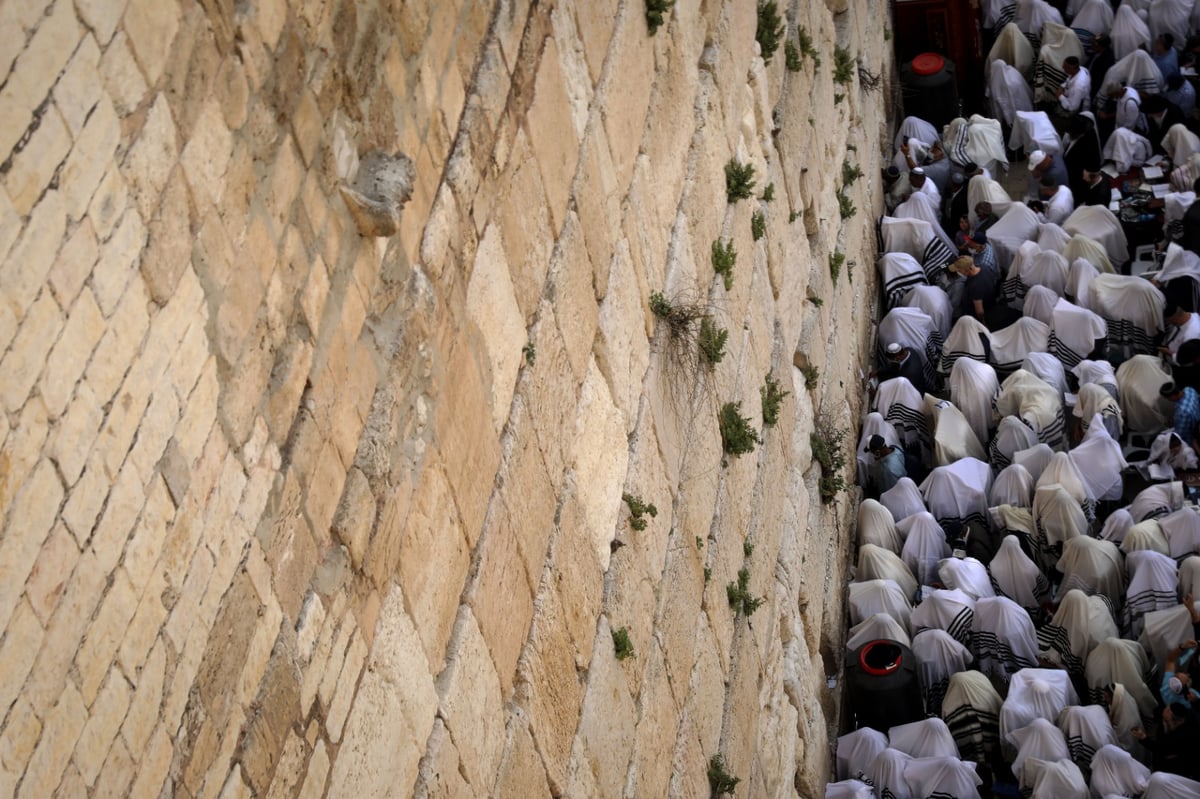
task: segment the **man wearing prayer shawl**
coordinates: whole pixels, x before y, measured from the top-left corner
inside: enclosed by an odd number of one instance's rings
[[[874,462],[872,470],[872,480],[875,490],[880,493],[890,490],[903,478],[907,476],[904,453],[899,447],[887,444],[883,437],[877,435],[872,437],[868,444],[867,448],[874,458]]]

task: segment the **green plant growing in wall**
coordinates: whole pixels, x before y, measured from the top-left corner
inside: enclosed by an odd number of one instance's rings
[[[834,54],[834,67],[833,78],[834,82],[843,85],[847,85],[851,83],[856,70],[857,64],[854,58],[847,49],[843,48],[839,45],[835,45]]]
[[[837,495],[847,487],[844,473],[846,465],[845,443],[848,431],[837,427],[824,418],[818,418],[814,430],[810,435],[810,444],[813,457],[821,467],[821,475],[818,482],[819,494],[823,504],[830,504],[836,499]]]
[[[809,57],[813,59],[815,67],[819,68],[821,65],[821,61],[819,53],[815,46],[811,37],[804,27],[797,27],[797,39],[799,43],[800,51],[801,55]]]
[[[769,64],[772,57],[776,51],[785,32],[785,27],[780,17],[775,0],[767,0],[758,4],[758,14],[756,38],[759,43],[764,64]]]
[[[805,388],[810,391],[815,390],[819,383],[819,367],[810,364],[800,368],[805,381]]]
[[[864,174],[859,167],[853,164],[847,159],[844,159],[842,167],[842,180],[843,186],[850,186]]]
[[[764,385],[760,388],[760,393],[764,426],[772,426],[777,423],[782,401],[790,392],[782,390],[779,383],[772,375],[768,374],[765,379]]]
[[[749,163],[742,165],[732,158],[725,164],[725,172],[728,201],[732,203],[751,197],[756,182],[754,178],[754,165]]]
[[[800,52],[796,45],[790,40],[785,42],[785,65],[788,71],[797,72],[801,70],[802,66],[802,57]]]
[[[823,299],[818,296],[812,296],[807,298],[809,302],[818,308],[823,307]]]
[[[531,341],[526,343],[522,349],[522,353],[527,364],[531,367],[535,366],[536,358],[536,345]]]
[[[758,434],[750,424],[748,419],[740,414],[740,402],[725,402],[719,413],[719,428],[724,453],[736,457],[753,451],[755,447],[761,440]]]
[[[712,571],[711,567],[706,566],[703,571],[704,579],[704,583],[706,584],[711,581]]]
[[[710,367],[714,366],[722,360],[725,354],[725,347],[728,337],[728,330],[719,327],[711,318],[706,316],[701,321],[698,338],[699,351],[704,363]]]
[[[841,93],[834,93],[834,101],[835,105],[840,105],[844,99],[845,95]]]
[[[829,268],[831,277],[834,284],[838,281],[842,267],[845,261],[845,255],[840,251],[835,251],[829,255]]]
[[[737,583],[728,583],[726,588],[728,601],[735,614],[739,613],[747,617],[752,615],[766,600],[762,597],[755,597],[749,593],[749,584],[750,574],[748,568],[741,568],[738,573]]]
[[[754,551],[755,546],[752,542],[747,539],[743,543],[743,552],[745,557],[751,557]]]
[[[731,290],[733,283],[733,268],[736,262],[737,256],[732,240],[723,243],[720,239],[712,241],[711,254],[712,265],[715,273],[722,277],[726,291]]]
[[[626,627],[623,627],[618,630],[611,631],[614,648],[614,653],[617,660],[622,661],[635,656],[634,649]]]
[[[774,197],[774,183],[772,182],[765,187],[760,198],[762,202],[771,202]]]
[[[838,194],[839,213],[843,220],[853,217],[857,211],[856,207],[850,197],[845,192],[844,187]]]
[[[751,220],[752,237],[756,241],[760,240],[765,235],[766,229],[765,214],[761,211],[757,211],[752,215]]]
[[[695,536],[695,545],[698,550],[702,550],[704,545],[704,540],[699,536]]]
[[[728,774],[724,761],[720,754],[715,754],[710,758],[707,777],[714,799],[727,795],[732,795],[741,779]]]
[[[669,300],[660,292],[653,292],[650,297],[650,307],[653,314],[665,322],[672,337],[688,336],[694,324],[708,315],[708,309],[703,305],[678,299]]]
[[[665,24],[666,17],[670,12],[676,0],[646,0],[646,9],[645,14],[650,36],[655,35],[659,27]]]
[[[653,518],[657,516],[657,509],[655,505],[651,503],[645,503],[638,497],[624,492],[622,499],[629,508],[631,518],[630,523],[630,527],[637,531],[641,531],[645,529],[647,525],[647,521],[646,516]]]

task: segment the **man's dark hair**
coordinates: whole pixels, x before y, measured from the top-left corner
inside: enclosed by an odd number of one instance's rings
[[[1175,40],[1175,37],[1169,32],[1164,32],[1159,35],[1159,38],[1166,48],[1173,48]]]
[[[1200,339],[1189,339],[1182,344],[1176,354],[1176,359],[1179,364],[1190,365],[1198,359],[1200,359]]]
[[[1043,176],[1039,185],[1044,188],[1057,188],[1059,184],[1050,176]]]
[[[1192,188],[1195,193],[1200,194],[1200,176],[1193,182],[1193,186]]]
[[[1071,55],[1064,59],[1064,64],[1074,67],[1080,67],[1080,59],[1076,56]]]
[[[1176,91],[1182,87],[1185,79],[1178,73],[1174,73],[1166,81],[1167,88],[1172,91]]]
[[[1093,49],[1105,49],[1109,47],[1111,43],[1110,37],[1106,34],[1097,35],[1093,40]]]

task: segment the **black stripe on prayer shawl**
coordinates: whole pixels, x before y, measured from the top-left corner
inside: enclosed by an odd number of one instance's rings
[[[1022,303],[1030,287],[1023,282],[1018,274],[1007,278],[1001,285],[1000,294],[998,300],[1007,304]]]
[[[1036,622],[1041,611],[1041,602],[1047,601],[1050,596],[1050,584],[1044,575],[1039,572],[1036,576],[1033,592],[1034,600],[1039,603],[1032,606],[1022,606]],[[995,593],[1000,596],[1016,601],[1015,597],[1008,595],[999,584],[993,575],[989,571],[989,579]],[[1001,536],[1009,534],[1006,530],[1000,530]]]
[[[1037,431],[1039,441],[1048,445],[1053,449],[1057,450],[1060,449],[1064,439],[1065,425],[1065,418],[1061,407],[1057,410],[1055,420],[1043,428]]]
[[[1035,54],[1040,51],[1041,41],[1040,31],[1035,33],[1024,33],[1025,37],[1029,42]]]
[[[1052,94],[1057,89],[1065,83],[1067,77],[1065,72],[1059,68],[1039,58],[1035,70],[1034,89],[1040,88]]]
[[[935,235],[925,246],[921,263],[927,279],[930,283],[935,285],[943,273],[947,264],[955,260],[957,255],[946,243]]]
[[[1081,770],[1090,768],[1091,761],[1095,754],[1095,748],[1084,741],[1082,737],[1078,736],[1067,736],[1066,741],[1071,759]]]
[[[922,686],[922,690],[926,714],[940,717],[943,702],[949,683],[949,675],[928,686]]]
[[[930,390],[935,390],[941,382],[937,367],[944,344],[941,334],[937,331],[933,331],[926,339],[924,351],[925,355],[925,361],[923,365],[923,374]]]
[[[1045,652],[1054,651],[1058,653],[1062,665],[1071,675],[1078,676],[1083,674],[1085,653],[1080,656],[1072,652],[1068,632],[1065,627],[1049,623],[1037,631],[1037,636],[1039,652]]]
[[[946,630],[949,635],[969,649],[971,645],[972,626],[974,617],[973,610],[969,608],[963,608],[951,621]]]
[[[944,720],[959,750],[961,759],[982,762],[999,749],[999,737],[998,733],[999,721],[996,715],[973,707],[969,705],[965,705],[944,716]]]
[[[1152,77],[1147,77],[1134,82],[1134,87],[1143,98],[1150,94],[1159,94],[1159,86],[1156,78]]]
[[[927,280],[924,274],[920,272],[913,272],[893,278],[885,283],[884,289],[888,310],[902,305],[904,296],[916,285],[926,284]]]
[[[1007,683],[1011,675],[1023,668],[1037,666],[1035,660],[1017,656],[1013,651],[1010,645],[990,631],[974,631],[973,644],[979,670],[990,676],[1001,678]]]
[[[949,143],[949,155],[952,162],[961,168],[972,161],[967,149],[969,138],[969,124],[962,124],[957,129],[954,141]]]
[[[1095,38],[1094,34],[1090,31],[1083,28],[1072,28],[1072,29],[1079,41],[1085,55],[1090,55],[1094,49],[1093,43]]]
[[[1119,347],[1124,346],[1131,347],[1135,354],[1153,354],[1157,352],[1155,346],[1154,337],[1132,321],[1123,319],[1112,319],[1102,316],[1108,327],[1108,345]]]
[[[1017,8],[1017,4],[1013,3],[1002,8],[998,16],[996,24],[996,30],[1000,30],[1015,19]]]
[[[994,368],[997,374],[997,380],[1001,383],[1014,372],[1021,368],[1024,359],[1023,356],[1020,360],[1004,362],[997,361],[993,363]]]
[[[983,355],[966,351],[950,350],[952,351],[942,353],[941,364],[938,371],[944,376],[948,376],[951,372],[956,361],[960,358],[965,357],[983,363],[987,363],[987,358]]]
[[[1086,357],[1086,353],[1082,355],[1075,352],[1065,345],[1057,335],[1055,331],[1052,330],[1049,338],[1048,345],[1049,352],[1057,358],[1063,365],[1065,370],[1070,370]]]
[[[1143,617],[1147,612],[1172,608],[1180,604],[1175,591],[1173,587],[1170,591],[1162,591],[1151,589],[1139,592],[1126,598],[1121,624],[1123,633],[1135,639],[1141,635],[1143,628]]]

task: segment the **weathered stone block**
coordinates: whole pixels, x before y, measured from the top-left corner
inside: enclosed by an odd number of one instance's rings
[[[165,4],[144,0],[129,0],[124,17],[124,27],[130,38],[136,55],[148,83],[152,86],[157,83],[171,54],[171,46],[179,27],[180,9],[174,4]]]
[[[478,248],[468,284],[466,301],[468,317],[477,330],[478,344],[488,357],[491,418],[497,436],[508,418],[518,371],[524,359],[522,352],[526,336],[524,318],[517,303],[509,270],[505,257],[501,231],[496,225],[489,225]]]
[[[11,168],[2,180],[15,210],[22,215],[26,215],[39,199],[71,149],[71,137],[64,121],[56,106],[52,102],[45,110],[40,119],[40,123],[22,150],[13,158]]]
[[[439,678],[440,712],[457,746],[461,759],[463,772],[478,794],[488,793],[502,754],[505,719],[500,683],[485,642],[474,617],[469,609],[464,609],[456,626],[455,647],[445,670]]]

